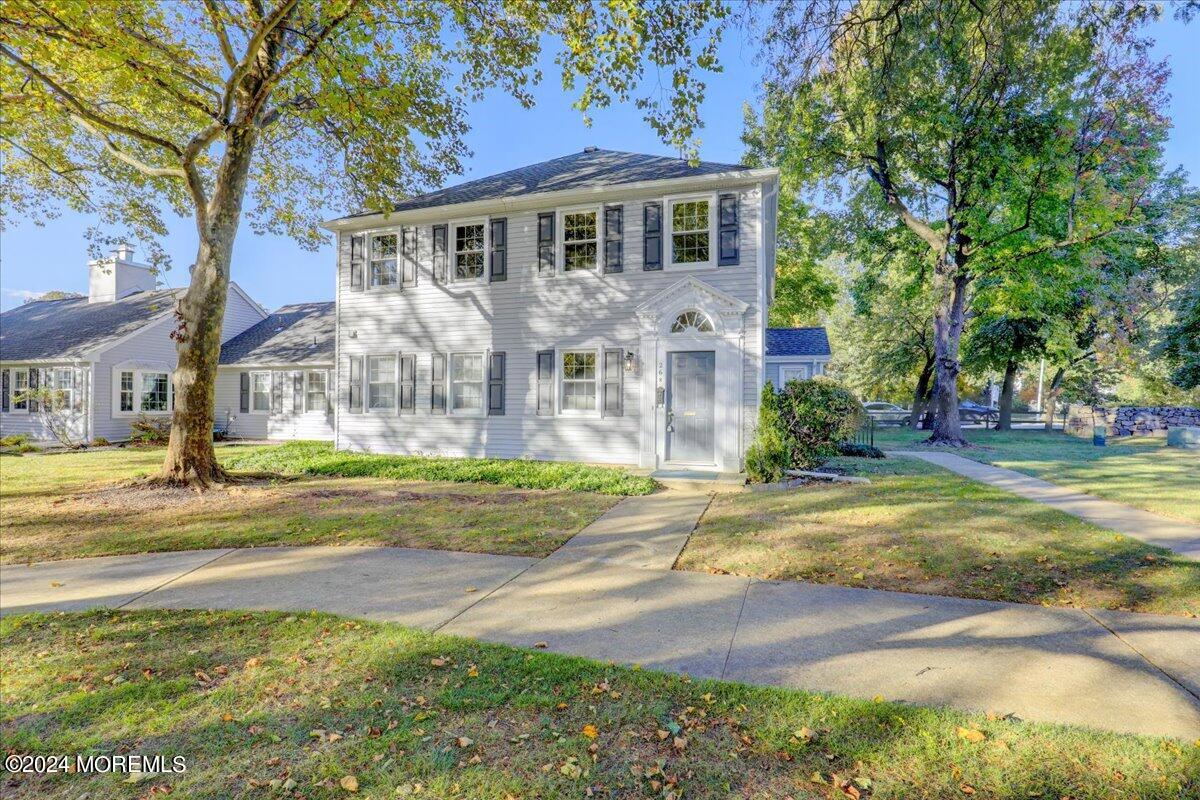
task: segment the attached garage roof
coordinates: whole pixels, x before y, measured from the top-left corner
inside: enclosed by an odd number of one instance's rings
[[[243,366],[297,364],[330,364],[334,362],[335,302],[317,302],[283,306],[263,320],[222,345],[220,362],[222,366]]]
[[[827,356],[832,355],[825,327],[804,327],[800,328],[767,328],[766,355],[770,357],[782,357],[793,356],[798,357]]]

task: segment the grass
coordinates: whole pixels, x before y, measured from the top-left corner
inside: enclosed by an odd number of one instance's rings
[[[291,442],[286,444],[245,449],[225,459],[226,466],[239,470],[266,471],[292,475],[315,475],[353,477],[367,476],[393,479],[488,483],[521,488],[584,491],[613,495],[646,495],[656,490],[656,483],[649,477],[634,475],[621,468],[566,462],[502,459],[491,459],[380,455],[334,451],[331,443],[313,442]]]
[[[1200,523],[1200,458],[1195,451],[1166,447],[1163,437],[1130,437],[1117,441],[1111,440],[1105,448],[1095,447],[1090,440],[1059,432],[967,430],[966,437],[975,447],[952,451],[965,457],[1018,471],[1076,490],[1184,521]],[[927,433],[891,428],[876,431],[876,444],[886,450],[909,447],[926,439]]]
[[[352,478],[304,477],[215,488],[202,494],[185,489],[141,488],[120,482],[151,474],[162,461],[163,450],[125,449],[0,459],[0,563],[7,563],[143,552],[273,545],[339,544],[386,545],[534,556],[547,555],[618,501],[615,497],[589,492],[517,489],[497,485],[395,480],[374,477]],[[227,464],[252,449],[227,446],[218,451]]]
[[[1049,605],[1109,608],[1192,616],[1200,615],[1200,563],[1173,556],[1170,552],[1091,525],[1066,514],[915,459],[891,458],[885,460],[835,459],[833,465],[871,478],[871,485],[814,483],[795,490],[717,495],[679,559],[680,569],[717,570],[774,579],[799,580],[881,589]]]
[[[182,755],[189,761],[185,773],[146,776],[132,784],[122,775],[3,776],[5,798],[127,798],[165,795],[193,798],[287,797],[324,798],[364,797],[507,798],[847,798],[1136,798],[1172,800],[1200,796],[1200,745],[1171,740],[1129,736],[876,701],[704,681],[440,636],[395,626],[310,614],[174,611],[13,617],[0,621],[3,697],[2,741],[5,752]]]

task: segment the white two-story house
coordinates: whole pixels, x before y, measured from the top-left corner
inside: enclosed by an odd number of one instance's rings
[[[670,470],[740,471],[764,380],[765,317],[774,275],[778,171],[589,148],[577,153],[401,201],[390,213],[349,216],[326,223],[338,238],[335,352],[337,397],[334,436],[338,448],[384,452],[603,462]]]

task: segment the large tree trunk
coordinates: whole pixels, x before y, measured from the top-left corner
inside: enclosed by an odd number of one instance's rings
[[[1018,366],[1015,361],[1011,360],[1006,363],[999,403],[999,415],[995,430],[1008,431],[1012,429],[1012,413],[1015,378]]]
[[[915,431],[920,429],[922,417],[929,402],[932,388],[930,384],[933,372],[934,363],[932,359],[927,359],[921,370],[914,393],[911,416],[909,422],[910,429]]]
[[[1056,410],[1057,400],[1061,393],[1063,380],[1065,375],[1065,367],[1058,367],[1054,375],[1049,388],[1045,395],[1044,404],[1044,427],[1047,432],[1054,430],[1054,418]]]
[[[198,482],[202,487],[225,478],[224,471],[217,462],[213,446],[214,396],[233,245],[239,223],[256,134],[253,125],[231,129],[211,201],[198,226],[200,243],[189,287],[177,311],[177,326],[172,335],[176,340],[178,363],[174,376],[175,404],[168,448],[160,479],[173,483]]]
[[[938,301],[934,314],[935,357],[936,361],[933,431],[927,442],[932,444],[962,447],[968,444],[962,432],[958,409],[957,378],[960,370],[959,347],[965,321],[965,301],[969,279],[964,268],[957,264],[950,275],[938,274],[935,278],[935,286],[939,289]]]

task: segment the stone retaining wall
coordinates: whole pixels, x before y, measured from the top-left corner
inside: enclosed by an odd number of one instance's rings
[[[1112,436],[1160,434],[1174,427],[1200,426],[1200,408],[1163,406],[1147,407],[1123,406],[1113,408],[1073,405],[1068,410],[1066,425],[1068,432],[1089,434],[1094,425],[1105,425]]]

